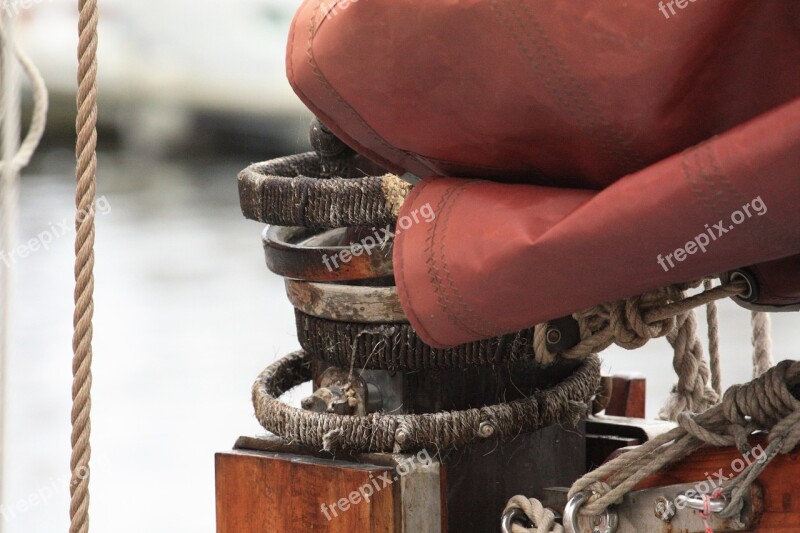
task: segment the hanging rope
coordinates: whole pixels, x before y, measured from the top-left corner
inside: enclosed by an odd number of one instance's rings
[[[2,173],[0,187],[2,199],[2,238],[0,252],[12,250],[15,245],[16,222],[19,191],[19,175],[12,162],[19,145],[19,74],[9,40],[13,31],[13,21],[9,18],[2,21],[1,29],[2,33],[2,91],[0,107],[2,111]],[[2,482],[5,478],[5,435],[7,407],[8,363],[10,348],[10,321],[12,276],[11,265],[0,264],[2,282],[2,318],[0,348],[0,406],[0,501],[5,501]],[[5,529],[4,524],[0,524],[0,529]]]
[[[2,115],[2,160],[0,164],[0,253],[13,250],[15,242],[17,211],[19,192],[19,174],[22,168],[27,165],[39,142],[45,129],[48,97],[44,82],[36,67],[15,43],[13,17],[4,17],[0,26],[0,41],[2,52],[2,89],[0,93],[0,111]],[[2,490],[5,470],[5,448],[4,444],[6,411],[7,363],[10,351],[10,316],[11,308],[12,264],[3,260],[0,264],[0,287],[2,304],[2,316],[0,320],[0,501],[4,501]],[[30,127],[24,141],[20,145],[20,105],[19,64],[30,81],[33,89],[34,104]]]
[[[747,438],[755,431],[769,431],[766,451],[721,490],[728,503],[719,516],[730,518],[741,511],[743,498],[749,487],[776,455],[790,453],[800,442],[800,402],[792,392],[800,383],[800,362],[787,360],[780,363],[749,383],[730,387],[725,393],[722,403],[698,415],[684,413],[678,419],[678,427],[630,450],[587,474],[573,484],[569,493],[570,498],[579,492],[590,491],[592,495],[580,513],[589,516],[601,515],[610,505],[621,503],[622,498],[647,477],[684,458],[704,445],[721,446],[737,446],[741,453],[751,452]],[[519,509],[529,516],[526,509],[537,504],[522,504],[523,496],[510,499],[506,510]],[[548,529],[526,529],[521,526],[513,531],[535,533],[556,533],[555,525]]]
[[[706,315],[708,328],[709,350],[709,363],[711,374],[711,382],[713,390],[720,396],[722,395],[721,372],[721,366],[719,346],[719,330],[718,311],[716,301],[711,301],[706,306]],[[706,279],[704,282],[704,290],[710,290],[714,284],[711,279]]]
[[[703,347],[697,333],[697,324],[694,310],[677,316],[675,329],[667,335],[667,339],[674,349],[673,367],[678,375],[678,382],[673,388],[667,400],[659,413],[659,419],[675,421],[682,412],[702,412],[719,402],[719,396],[709,385],[709,367],[704,358]]]
[[[76,175],[77,184],[76,195],[75,300],[73,345],[72,430],[70,533],[87,533],[89,528],[89,486],[91,385],[93,297],[94,285],[93,269],[94,263],[95,217],[94,203],[96,179],[96,150],[97,136],[96,129],[97,107],[97,25],[98,21],[97,0],[80,0],[78,56],[79,60],[76,129],[77,133],[76,156],[77,160]]]
[[[769,313],[757,312],[752,312],[751,316],[753,353],[753,377],[755,378],[761,375],[774,365],[772,357],[771,324],[771,319]]]

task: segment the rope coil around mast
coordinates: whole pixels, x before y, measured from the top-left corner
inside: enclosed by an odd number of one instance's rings
[[[292,353],[265,369],[253,385],[253,401],[257,419],[268,430],[294,443],[328,451],[343,449],[370,452],[401,452],[433,447],[440,449],[456,448],[492,437],[506,439],[547,426],[560,423],[576,423],[586,411],[588,399],[593,396],[600,384],[600,362],[597,356],[587,357],[572,374],[550,389],[536,391],[529,397],[510,402],[459,411],[447,411],[434,413],[393,415],[381,413],[358,416],[311,412],[289,406],[277,399],[285,392],[311,379],[310,358],[305,351]]]
[[[77,97],[76,188],[75,291],[74,330],[73,341],[72,430],[71,441],[72,445],[70,495],[70,533],[88,533],[89,527],[90,433],[91,389],[92,381],[91,366],[92,360],[93,318],[95,214],[94,205],[96,183],[97,109],[97,35],[98,15],[97,0],[79,0],[78,89]]]
[[[490,410],[505,408],[512,404],[492,406],[482,415],[459,413],[441,413],[422,415],[371,415],[367,417],[346,416],[308,412],[290,407],[280,401],[279,396],[311,378],[308,352],[302,351],[290,355],[264,370],[253,386],[253,402],[257,418],[263,427],[277,435],[305,445],[327,449],[343,448],[370,451],[405,450],[431,444],[443,448],[467,443],[477,439],[480,424],[490,419],[498,435],[515,434],[523,428],[538,427],[539,422],[526,422],[526,416],[537,418],[538,410],[531,403],[528,413],[516,411],[516,403],[509,413],[495,413]],[[594,307],[576,316],[586,337],[578,345],[572,357],[585,362],[598,360],[596,355],[583,356],[582,351],[587,346],[607,346],[615,342],[626,347],[639,347],[655,336],[667,336],[676,351],[675,366],[680,378],[660,416],[666,419],[676,419],[685,411],[703,411],[718,402],[718,396],[709,385],[710,373],[697,337],[693,308],[744,291],[742,286],[734,284],[721,286],[690,297],[685,297],[684,286],[673,287],[630,299]],[[350,365],[354,365],[356,354],[360,352],[359,363],[370,357],[356,346],[362,335],[358,334],[349,343],[335,342],[350,349]],[[592,390],[582,392],[582,399],[562,396],[563,402],[585,401],[596,392],[596,385]],[[303,327],[314,322],[298,312],[298,324]],[[407,427],[405,439],[397,439],[394,433],[403,427]],[[511,416],[509,424],[497,426],[495,420]],[[540,361],[542,353],[537,346],[535,358]],[[455,426],[461,427],[464,432],[453,432]],[[379,355],[375,364],[385,363]],[[549,417],[551,424],[560,417]]]

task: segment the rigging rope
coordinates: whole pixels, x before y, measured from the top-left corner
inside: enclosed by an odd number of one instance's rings
[[[0,42],[2,46],[2,90],[0,94],[0,111],[2,115],[2,160],[0,164],[0,238],[0,253],[14,249],[19,191],[19,172],[26,166],[39,143],[45,128],[48,103],[47,89],[38,70],[33,63],[17,45],[14,39],[14,19],[7,15],[0,24]],[[5,429],[7,378],[7,363],[10,350],[10,327],[12,262],[6,261],[5,256],[0,267],[0,285],[2,305],[2,317],[0,321],[0,502],[3,501],[2,489],[4,477],[5,453],[4,441]],[[30,128],[24,140],[20,145],[20,93],[18,63],[31,82],[34,104]]]
[[[761,458],[749,465],[720,492],[727,498],[727,505],[720,513],[720,517],[731,518],[741,511],[744,496],[749,488],[775,456],[791,452],[800,442],[800,402],[792,392],[800,383],[800,362],[787,360],[773,367],[771,351],[770,318],[767,313],[753,312],[752,316],[753,334],[753,367],[754,379],[748,384],[731,386],[726,392],[721,403],[699,414],[692,413],[688,408],[677,416],[678,427],[627,452],[583,476],[570,489],[570,497],[587,489],[593,494],[581,511],[585,515],[596,516],[602,513],[611,505],[617,503],[641,481],[670,464],[679,461],[704,445],[721,446],[736,446],[743,454],[749,451],[748,438],[754,431],[767,430],[769,443]],[[549,511],[534,497],[529,500],[522,496],[516,496],[509,501],[504,513],[517,510],[525,514],[534,527],[528,528],[515,523],[512,530],[517,533],[560,533],[560,526],[550,521],[542,521]],[[708,309],[710,338],[716,337],[717,321],[716,310]],[[704,282],[705,289],[710,290],[710,282]],[[719,375],[713,379],[719,382]]]
[[[775,365],[772,357],[771,324],[771,316],[767,313],[754,311],[751,315],[753,354],[753,378],[758,377]]]
[[[78,84],[76,129],[77,133],[76,154],[76,187],[75,299],[73,348],[72,427],[70,533],[87,533],[89,528],[89,491],[90,432],[92,339],[93,335],[92,320],[93,315],[95,215],[94,204],[96,182],[97,57],[97,29],[98,19],[97,0],[79,0]]]
[[[2,156],[3,164],[0,191],[2,198],[2,238],[0,252],[5,252],[14,248],[15,244],[16,223],[19,192],[19,176],[11,163],[19,143],[19,75],[14,58],[7,41],[13,30],[13,22],[10,18],[2,21],[2,97]],[[8,382],[7,373],[10,344],[11,276],[11,263],[0,265],[2,281],[2,322],[0,334],[0,404],[0,502],[5,501],[3,483],[5,476],[5,436],[7,408],[7,388]]]
[[[709,351],[709,363],[711,374],[711,382],[713,390],[720,396],[722,395],[721,368],[719,345],[719,333],[718,312],[716,302],[712,301],[706,305],[706,315],[708,327]],[[711,279],[706,279],[704,282],[704,290],[711,290],[713,283]]]

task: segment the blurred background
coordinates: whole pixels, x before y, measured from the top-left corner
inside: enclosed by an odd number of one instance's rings
[[[214,452],[229,449],[239,435],[260,433],[250,402],[250,386],[263,367],[297,346],[292,308],[284,296],[282,280],[266,271],[260,241],[261,225],[242,219],[238,204],[235,174],[252,162],[308,149],[306,137],[310,116],[288,86],[284,73],[284,52],[289,23],[300,0],[232,0],[224,3],[175,0],[101,0],[99,39],[100,130],[98,192],[109,208],[97,218],[91,522],[93,532],[215,532]],[[5,491],[0,514],[6,533],[67,531],[68,504],[73,266],[73,232],[14,264],[7,410]],[[18,243],[73,219],[75,86],[77,18],[75,1],[35,0],[15,12],[19,41],[41,70],[51,92],[49,124],[43,144],[22,177]],[[648,376],[648,413],[654,415],[674,380],[667,342],[661,339],[634,353],[616,349],[604,353],[607,372],[640,372]],[[724,386],[750,379],[749,313],[727,301],[721,306]],[[791,357],[791,315],[774,317],[776,358]]]

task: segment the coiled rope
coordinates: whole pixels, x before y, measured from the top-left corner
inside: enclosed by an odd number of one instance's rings
[[[253,403],[258,421],[268,430],[291,441],[318,448],[378,451],[405,450],[431,445],[441,448],[463,445],[476,439],[481,423],[489,421],[494,435],[506,435],[542,427],[541,420],[529,420],[527,415],[539,417],[534,408],[527,406],[532,413],[517,412],[522,404],[512,403],[459,413],[440,413],[390,416],[375,414],[364,417],[315,413],[291,408],[277,398],[291,388],[311,378],[308,352],[297,352],[266,368],[253,386]],[[630,348],[640,347],[653,337],[666,336],[675,349],[675,366],[679,379],[662,413],[662,418],[677,419],[684,412],[702,412],[718,402],[719,397],[709,385],[710,373],[698,336],[693,308],[716,300],[744,292],[747,288],[739,283],[727,284],[687,297],[684,291],[698,283],[671,287],[632,298],[593,307],[574,315],[581,328],[581,342],[561,355],[587,362],[597,360],[597,356],[583,352],[589,347],[602,349],[614,343]],[[545,329],[537,325],[534,332],[534,358],[545,365],[557,356],[549,352],[539,332]],[[361,337],[358,333],[350,341],[351,368],[360,352],[359,364],[370,355],[356,348]],[[562,400],[566,403],[585,400],[596,392],[597,383],[592,390]],[[298,326],[312,323],[298,313]],[[324,337],[319,350],[328,350]],[[558,421],[559,417],[549,416],[549,424]],[[405,434],[400,439],[395,433],[399,430]],[[346,354],[336,348],[340,359]],[[305,343],[307,348],[315,348],[314,344]]]
[[[90,435],[92,339],[93,335],[92,320],[93,316],[95,215],[94,204],[96,183],[97,107],[97,31],[98,17],[97,0],[79,0],[78,84],[76,129],[77,133],[76,154],[76,190],[75,291],[74,332],[73,339],[72,432],[70,527],[70,533],[87,533],[89,528]]]
[[[357,156],[353,155],[333,160],[324,157],[315,151],[302,154],[294,155],[252,165],[239,174],[238,180],[241,208],[246,218],[280,226],[300,226],[312,228],[333,228],[359,226],[382,226],[392,223],[397,219],[400,208],[411,189],[411,185],[395,175],[371,176],[361,176]]]
[[[396,453],[426,448],[443,449],[456,448],[491,437],[502,439],[512,438],[522,432],[531,432],[543,427],[559,423],[576,423],[586,412],[587,400],[595,394],[600,382],[600,362],[597,356],[587,357],[572,374],[550,389],[536,391],[529,397],[505,403],[460,411],[449,411],[412,415],[395,415],[380,413],[358,416],[311,412],[289,406],[279,400],[280,396],[292,388],[311,379],[311,362],[307,353],[300,351],[287,356],[265,369],[253,385],[253,402],[257,419],[268,430],[294,443],[329,451],[341,449],[359,451]]]

